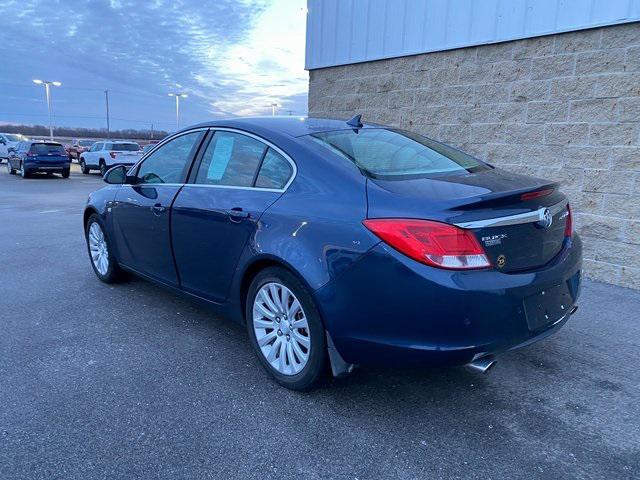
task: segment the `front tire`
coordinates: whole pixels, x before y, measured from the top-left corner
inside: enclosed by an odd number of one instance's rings
[[[82,174],[84,174],[86,175],[90,173],[90,169],[87,166],[85,160],[81,158],[80,161],[80,166]]]
[[[259,272],[250,285],[245,306],[246,320],[250,342],[262,365],[280,385],[292,390],[308,390],[318,381],[325,370],[326,362],[326,344],[324,327],[314,301],[307,288],[291,272],[279,267],[271,267]]]
[[[106,283],[114,283],[122,279],[124,275],[113,255],[110,243],[101,223],[98,214],[91,214],[86,224],[85,234],[89,255],[94,272],[99,279]]]

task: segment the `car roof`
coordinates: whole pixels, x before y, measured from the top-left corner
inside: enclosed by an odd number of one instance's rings
[[[219,127],[237,128],[243,130],[252,131],[256,130],[289,135],[293,137],[328,131],[341,130],[353,128],[347,124],[347,120],[343,120],[302,116],[268,116],[264,117],[239,117],[216,120],[195,125],[185,129],[182,131],[190,130],[194,128]],[[362,128],[379,128],[381,125],[370,123],[364,123]]]

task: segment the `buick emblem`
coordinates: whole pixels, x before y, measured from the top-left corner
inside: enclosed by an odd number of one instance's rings
[[[546,208],[541,212],[540,219],[538,222],[538,225],[544,228],[548,228],[552,225],[553,219],[553,217],[551,211],[547,208]]]

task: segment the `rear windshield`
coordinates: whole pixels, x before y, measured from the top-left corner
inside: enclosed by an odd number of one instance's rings
[[[419,135],[401,130],[376,128],[375,129],[343,130],[318,133],[310,135],[316,142],[346,158],[353,162],[366,174],[374,178],[395,179],[456,174],[491,169],[488,165],[462,152]]]
[[[43,143],[31,144],[30,152],[39,155],[50,155],[55,154],[66,155],[66,153],[63,146],[59,144]]]
[[[78,145],[81,146],[85,147],[87,146],[91,146],[96,142],[92,141],[88,141],[82,140],[78,142]]]
[[[140,148],[138,144],[134,143],[116,143],[112,144],[107,144],[107,148],[105,148],[106,150],[121,151],[138,151]]]

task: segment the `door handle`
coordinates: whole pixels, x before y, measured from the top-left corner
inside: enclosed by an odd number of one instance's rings
[[[152,213],[157,216],[159,216],[164,212],[166,211],[166,207],[165,207],[160,204],[155,204],[155,205],[151,207]]]
[[[239,221],[244,218],[248,218],[250,217],[250,213],[246,211],[243,211],[241,208],[237,207],[231,209],[226,212],[232,221]]]

